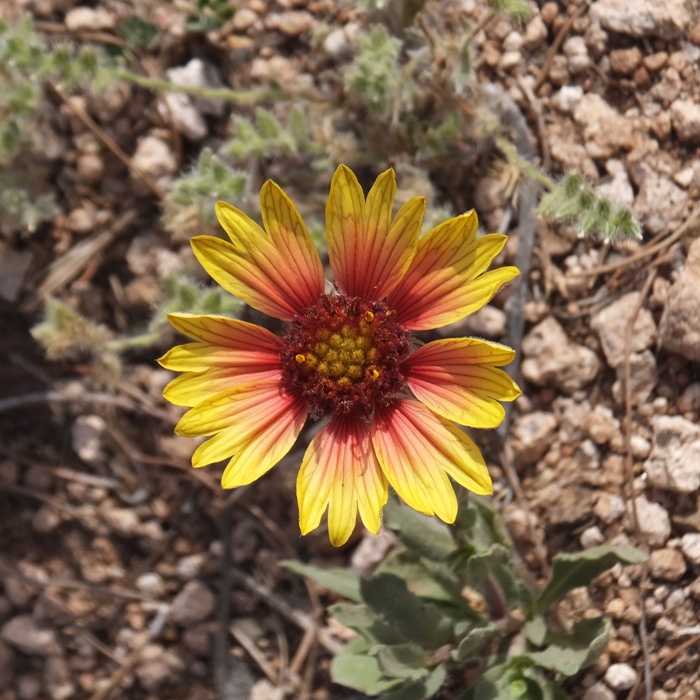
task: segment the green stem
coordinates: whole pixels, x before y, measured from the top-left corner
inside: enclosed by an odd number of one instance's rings
[[[163,331],[155,331],[133,336],[107,341],[103,346],[104,350],[117,353],[133,349],[151,347],[159,343],[163,336]]]
[[[127,70],[120,69],[112,71],[113,76],[117,79],[135,84],[139,86],[155,90],[163,90],[174,93],[180,93],[208,99],[216,99],[241,104],[254,104],[265,101],[277,99],[286,95],[280,90],[237,91],[227,88],[215,88],[181,85],[162,79],[139,75]]]
[[[556,186],[555,181],[543,173],[531,163],[520,155],[513,144],[503,138],[497,138],[496,144],[500,150],[504,153],[508,160],[534,181],[538,182],[551,192]]]

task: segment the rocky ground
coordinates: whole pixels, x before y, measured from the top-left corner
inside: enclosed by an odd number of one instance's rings
[[[193,445],[171,433],[179,412],[160,398],[169,376],[153,360],[168,344],[126,354],[118,391],[106,391],[94,367],[82,361],[49,362],[29,333],[47,296],[57,296],[119,334],[146,318],[160,298],[162,276],[192,264],[186,236],[172,236],[162,228],[158,196],[204,145],[219,140],[231,107],[115,84],[102,96],[48,92],[53,133],[45,145],[51,164],[38,187],[56,191],[61,212],[31,237],[10,233],[0,239],[0,357],[0,573],[0,696],[6,700],[140,698],[343,698],[352,694],[329,683],[328,664],[345,631],[327,627],[319,593],[279,567],[286,557],[359,568],[376,541],[359,533],[344,549],[332,550],[322,532],[299,539],[293,489],[301,447],[264,481],[230,494],[219,490],[216,469],[195,472],[187,466]],[[505,521],[534,578],[545,577],[557,551],[628,542],[650,552],[649,564],[610,572],[566,598],[562,616],[608,615],[613,621],[612,639],[602,657],[568,686],[573,697],[588,700],[700,700],[700,227],[697,205],[700,195],[700,15],[691,0],[605,0],[580,4],[545,2],[525,24],[493,21],[475,36],[478,79],[499,84],[526,116],[543,170],[555,174],[577,167],[608,196],[632,206],[642,225],[643,241],[609,246],[576,238],[575,232],[539,221],[528,279],[527,326],[520,346],[522,390],[505,444],[488,452]],[[158,65],[144,66],[154,76],[185,66],[198,55],[209,65],[211,85],[264,86],[271,77],[299,92],[331,85],[362,19],[323,0],[247,0],[220,32],[195,42],[185,29],[186,3],[149,2],[149,15],[167,37]],[[93,7],[66,0],[23,0],[4,14],[31,13],[41,30],[52,37],[105,42],[128,7],[116,0]],[[489,229],[499,229],[512,213],[497,173],[485,167],[472,192],[449,204],[475,208]],[[464,332],[499,340],[506,339],[508,291],[465,322]],[[250,165],[258,180],[285,175],[273,161]],[[512,261],[520,240],[516,224],[501,263]],[[480,4],[466,1],[463,10],[478,18]],[[437,186],[436,198],[450,199],[449,188]],[[330,25],[320,41],[315,32],[323,22]]]

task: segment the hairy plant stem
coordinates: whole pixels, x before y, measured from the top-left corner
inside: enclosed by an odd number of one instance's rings
[[[129,337],[111,340],[106,342],[101,348],[106,351],[118,353],[133,349],[151,347],[157,344],[163,337],[163,328],[162,330],[149,332]]]
[[[180,93],[208,99],[216,99],[241,104],[254,104],[265,101],[279,99],[286,95],[280,90],[276,89],[249,91],[238,91],[227,88],[218,88],[191,86],[178,84],[167,80],[140,75],[124,69],[110,71],[116,79],[154,90],[163,90],[174,93]]]

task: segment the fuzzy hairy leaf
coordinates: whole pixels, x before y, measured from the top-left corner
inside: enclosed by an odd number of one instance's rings
[[[455,553],[457,547],[448,526],[438,520],[424,515],[418,512],[395,499],[391,499],[387,504],[384,511],[384,519],[385,525],[396,532],[404,545],[419,556],[438,561],[443,561]]]
[[[360,585],[360,590],[363,600],[378,617],[395,630],[407,641],[414,641],[426,649],[435,649],[449,641],[451,634],[450,620],[441,614],[436,606],[421,599],[409,591],[405,581],[391,574],[381,574],[369,579],[363,580]]]
[[[426,700],[433,697],[437,693],[444,682],[447,674],[444,664],[437,667],[425,678],[415,682],[408,683],[400,688],[387,693],[382,696],[382,700]]]
[[[313,581],[323,587],[334,592],[343,597],[355,602],[361,602],[359,577],[348,569],[339,567],[327,569],[293,560],[283,562],[284,567]]]
[[[501,631],[494,623],[488,623],[480,626],[472,628],[460,642],[457,648],[450,653],[454,660],[459,662],[474,656],[482,651],[493,639],[502,635]]]
[[[391,679],[384,676],[380,668],[377,658],[367,655],[368,648],[364,640],[359,639],[352,642],[331,661],[331,677],[334,682],[352,688],[370,695],[379,695],[395,687],[401,683],[401,679]]]
[[[626,546],[601,546],[574,553],[560,553],[554,557],[551,578],[534,603],[534,613],[542,614],[552,603],[560,599],[573,589],[579,587],[589,585],[592,580],[617,564],[638,564],[646,561],[647,555],[639,550]]]
[[[548,634],[546,641],[548,645],[544,650],[530,652],[520,656],[529,660],[535,665],[558,672],[566,676],[571,676],[595,661],[606,647],[609,633],[610,623],[601,617],[596,618],[584,619],[574,624],[571,634]]]

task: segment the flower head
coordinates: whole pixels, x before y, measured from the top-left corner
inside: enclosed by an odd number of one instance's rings
[[[283,191],[268,180],[260,191],[264,230],[237,208],[219,201],[216,215],[232,242],[209,236],[194,237],[191,244],[200,263],[221,286],[256,309],[287,323],[285,333],[278,337],[263,327],[222,316],[170,314],[171,325],[195,341],[172,349],[159,361],[166,368],[183,373],[164,389],[167,400],[190,408],[175,427],[178,434],[189,437],[211,436],[195,450],[191,463],[197,467],[228,459],[221,483],[226,489],[249,484],[267,472],[290,450],[309,416],[325,421],[307,448],[296,482],[302,533],[316,529],[327,509],[330,541],[339,546],[351,536],[358,514],[370,532],[378,532],[389,483],[409,506],[450,523],[457,517],[457,499],[450,479],[478,494],[492,493],[491,479],[479,450],[460,427],[493,428],[504,419],[502,401],[513,401],[521,391],[500,367],[512,361],[515,352],[499,344],[471,338],[450,338],[419,345],[412,333],[447,325],[481,308],[505,284],[519,273],[513,266],[486,271],[507,237],[493,234],[476,238],[477,218],[473,211],[446,221],[419,239],[425,203],[423,197],[410,198],[392,218],[396,182],[393,169],[380,174],[366,198],[352,170],[340,165],[333,178],[326,210],[328,251],[335,280],[334,290],[327,294],[322,263],[300,214]]]

